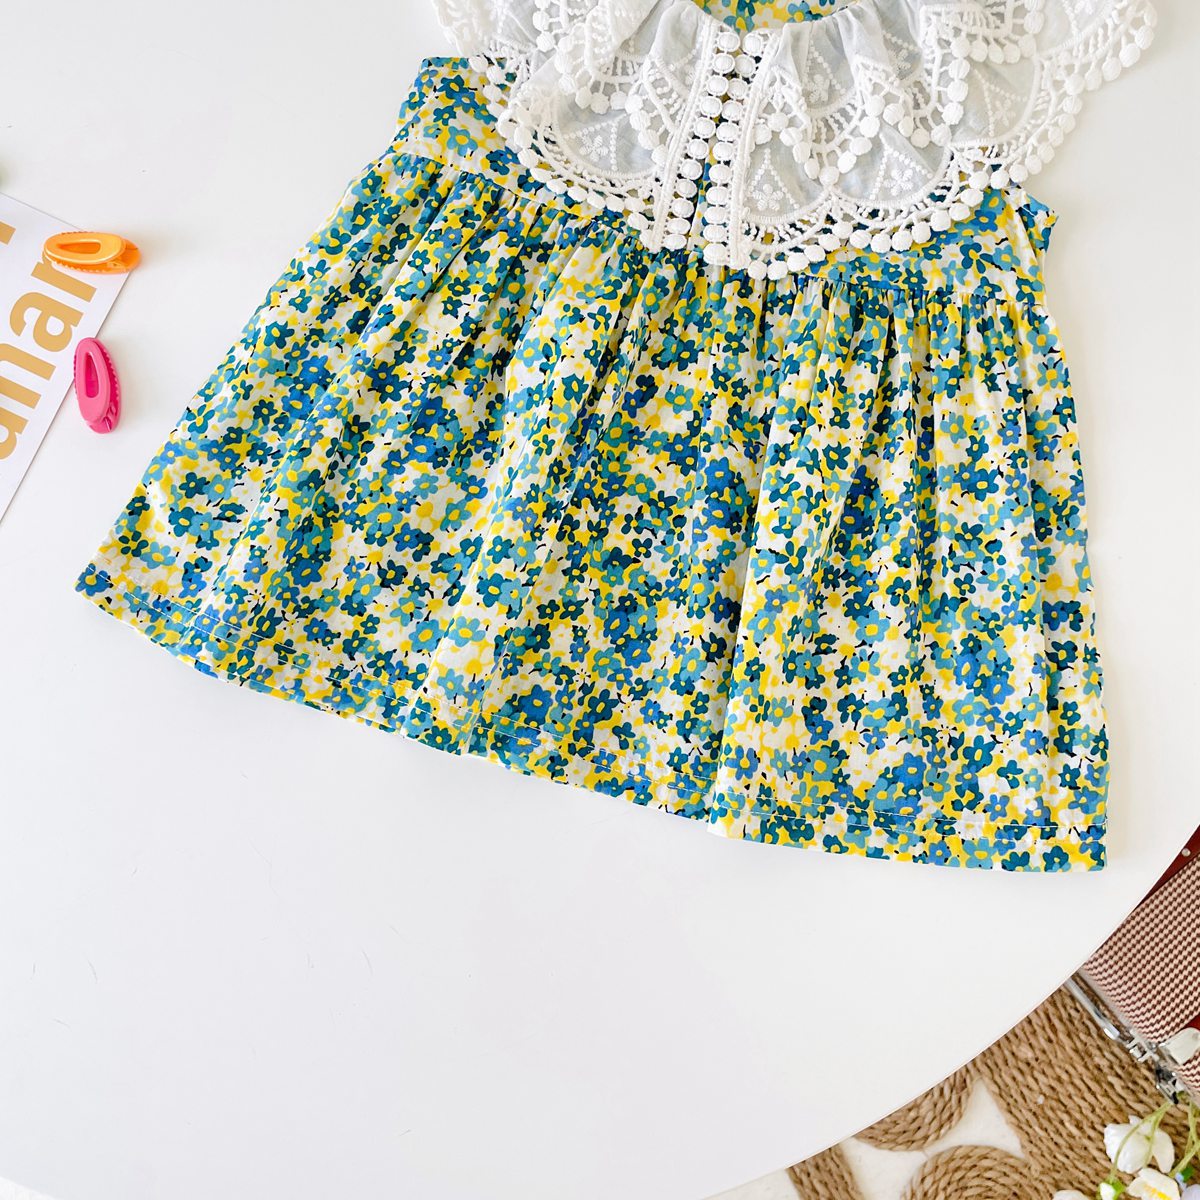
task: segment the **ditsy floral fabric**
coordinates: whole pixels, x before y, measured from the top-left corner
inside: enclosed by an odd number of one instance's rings
[[[766,28],[823,17],[856,2],[856,0],[707,0],[700,6],[712,15],[739,29]]]
[[[457,59],[429,61],[403,110],[394,143],[354,181],[322,229],[296,257],[156,456],[77,588],[199,670],[417,739],[690,818],[727,837],[948,865],[1056,870],[1102,866],[1107,757],[1073,406],[1058,336],[1045,307],[1039,266],[1053,217],[1017,192],[990,191],[974,217],[906,254],[840,253],[810,275],[761,280],[709,267],[688,251],[651,253],[619,222],[535,186],[500,139],[480,97],[481,78]]]

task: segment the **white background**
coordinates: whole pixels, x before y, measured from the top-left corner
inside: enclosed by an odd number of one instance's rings
[[[381,150],[420,57],[446,48],[421,0],[213,0],[201,5],[70,2],[8,7],[0,20],[0,188],[69,222],[128,234],[145,254],[103,332],[125,382],[125,420],[110,438],[88,432],[68,400],[0,530],[0,1174],[65,1200],[326,1200],[330,1198],[695,1200],[812,1153],[894,1108],[973,1055],[1047,995],[1131,909],[1196,823],[1197,603],[1197,5],[1164,12],[1158,44],[1132,73],[1098,95],[1035,191],[1064,215],[1051,249],[1048,281],[1079,395],[1115,765],[1109,871],[1047,878],[940,870],[726,842],[685,821],[500,771],[201,677],[72,595],[71,583],[182,409],[273,280],[362,165]]]

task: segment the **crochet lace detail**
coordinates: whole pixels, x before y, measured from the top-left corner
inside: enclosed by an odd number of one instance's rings
[[[707,14],[692,0],[433,0],[441,21],[457,48],[488,74],[485,94],[502,133],[534,176],[556,192],[623,215],[652,250],[699,248],[709,262],[776,277],[807,269],[844,245],[877,251],[905,250],[970,215],[989,186],[1020,185],[1051,159],[1081,110],[1083,95],[1132,65],[1151,41],[1156,18],[1150,0],[858,0],[823,17],[743,33]]]

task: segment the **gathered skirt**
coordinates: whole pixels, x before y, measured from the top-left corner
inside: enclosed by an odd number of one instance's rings
[[[809,274],[764,279],[708,266],[692,251],[650,251],[619,221],[533,183],[498,136],[465,60],[429,60],[405,104],[393,144],[353,182],[322,228],[297,255],[171,433],[77,585],[85,595],[201,671],[459,752],[694,819],[722,836],[933,863],[1052,870],[1103,865],[1107,755],[1074,411],[1058,335],[1045,307],[1040,267],[1053,215],[1015,189],[990,191],[972,217],[908,253],[839,252]]]

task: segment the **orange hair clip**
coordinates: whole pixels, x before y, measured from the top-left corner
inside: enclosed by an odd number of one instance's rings
[[[106,273],[124,273],[132,270],[140,262],[140,253],[136,245],[116,234],[97,232],[72,231],[51,235],[44,244],[43,251],[46,258],[61,266],[76,270]]]

